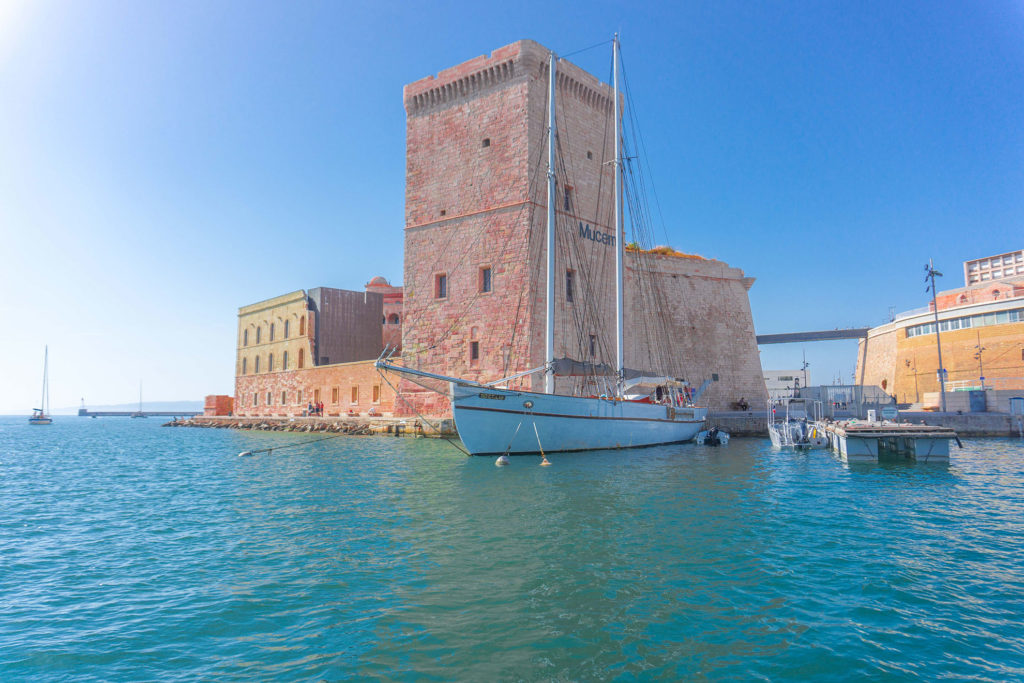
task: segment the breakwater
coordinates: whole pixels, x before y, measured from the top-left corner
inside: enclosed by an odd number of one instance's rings
[[[311,433],[341,433],[355,435],[376,435],[422,437],[445,437],[457,435],[451,419],[424,420],[417,418],[373,417],[257,417],[197,416],[192,418],[177,419],[167,422],[162,426],[288,432]]]

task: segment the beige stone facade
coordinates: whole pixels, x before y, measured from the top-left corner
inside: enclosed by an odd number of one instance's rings
[[[238,315],[238,332],[236,362],[236,376],[305,368],[314,365],[311,341],[315,324],[315,313],[309,310],[308,297],[303,289],[240,308]]]

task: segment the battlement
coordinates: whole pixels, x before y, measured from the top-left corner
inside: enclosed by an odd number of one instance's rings
[[[498,88],[533,78],[547,78],[549,49],[532,40],[521,40],[493,51],[490,57],[482,55],[440,72],[435,76],[428,76],[404,87],[403,97],[407,115],[414,116],[436,110]],[[611,87],[567,60],[559,59],[557,84],[562,93],[580,100],[589,106],[610,111],[612,96]]]

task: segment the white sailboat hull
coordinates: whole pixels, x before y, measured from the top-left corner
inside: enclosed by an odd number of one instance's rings
[[[453,415],[460,438],[472,455],[509,454],[630,448],[689,441],[702,429],[707,409],[696,407],[676,408],[664,405],[598,398],[587,398],[513,391],[450,382]]]

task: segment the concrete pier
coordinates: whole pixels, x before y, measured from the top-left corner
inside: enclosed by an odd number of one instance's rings
[[[198,416],[191,418],[174,420],[163,425],[175,427],[224,428],[246,430],[316,433],[346,433],[354,435],[373,435],[427,437],[457,437],[452,419],[430,420],[429,424],[418,418],[376,417],[261,417]]]

